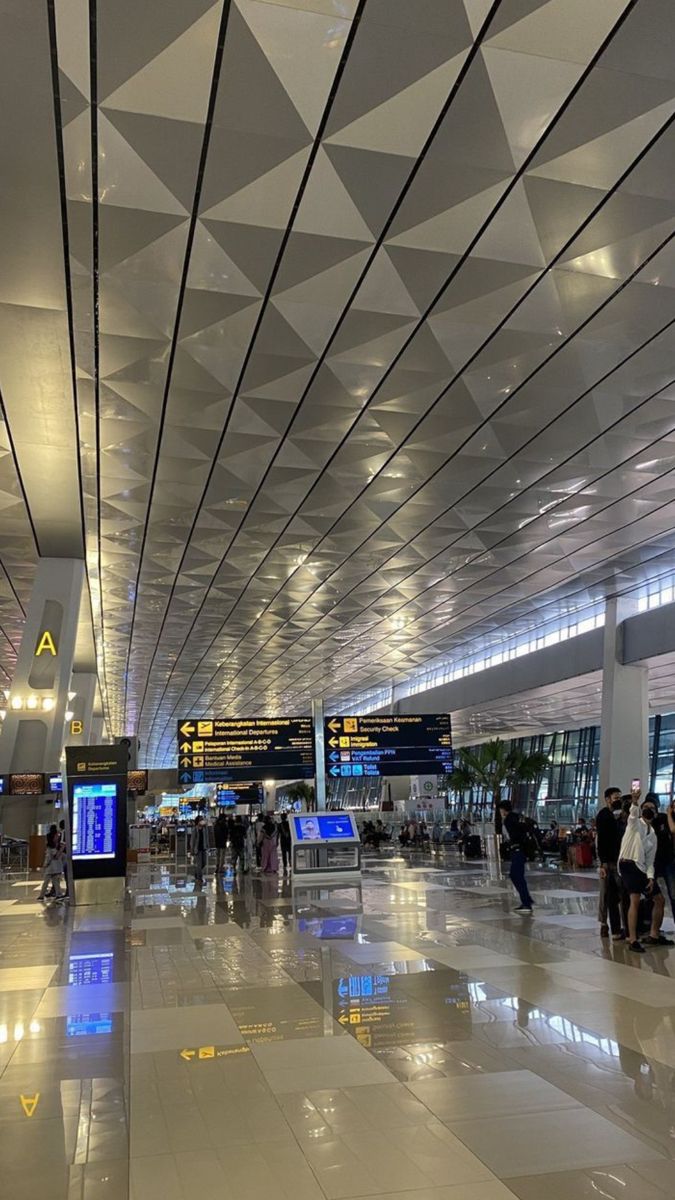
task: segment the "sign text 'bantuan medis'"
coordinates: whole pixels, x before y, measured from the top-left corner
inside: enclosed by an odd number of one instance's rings
[[[412,774],[441,774],[453,772],[453,758],[450,714],[445,714],[400,716],[396,715],[334,716],[325,719],[325,748],[327,773],[329,777],[394,776]]]
[[[313,725],[310,717],[277,718],[255,718],[199,719],[187,718],[178,722],[178,781],[182,784],[210,783],[246,780],[312,778],[315,772]]]

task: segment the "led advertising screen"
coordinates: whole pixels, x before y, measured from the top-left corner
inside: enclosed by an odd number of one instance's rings
[[[112,782],[73,783],[72,808],[72,826],[71,831],[73,860],[95,860],[114,859],[116,852],[117,830],[117,784]]]
[[[350,815],[337,814],[319,814],[315,815],[293,816],[296,837],[297,841],[314,841],[353,840],[355,836]]]

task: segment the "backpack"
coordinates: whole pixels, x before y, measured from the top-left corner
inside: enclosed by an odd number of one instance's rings
[[[520,816],[519,829],[519,834],[522,848],[528,861],[532,861],[536,860],[539,850],[538,842],[533,830],[531,821],[527,818]]]

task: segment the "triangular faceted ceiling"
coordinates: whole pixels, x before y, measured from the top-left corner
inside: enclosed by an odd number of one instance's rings
[[[307,711],[312,694],[340,704],[485,636],[494,644],[508,624],[581,607],[662,560],[673,523],[672,323],[675,316],[675,77],[670,6],[660,0],[502,0],[182,0],[99,0],[95,27],[82,4],[56,5],[54,29],[37,6],[27,6],[14,46],[0,48],[11,104],[14,154],[5,167],[18,201],[4,207],[0,293],[0,377],[5,425],[0,425],[0,678],[11,677],[37,555],[86,550],[100,686],[111,731],[139,731],[148,763],[172,762],[174,718],[188,712]]]

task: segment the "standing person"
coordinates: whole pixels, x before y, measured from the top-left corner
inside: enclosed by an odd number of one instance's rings
[[[70,883],[71,873],[69,869],[68,849],[67,845],[65,827],[65,819],[59,820],[59,846],[62,856],[64,885],[65,889],[63,899],[68,899],[71,890]]]
[[[255,837],[255,846],[256,866],[259,871],[261,867],[262,844],[264,819],[262,813],[258,813],[254,827]]]
[[[264,874],[273,874],[278,872],[278,852],[277,848],[278,838],[276,824],[269,814],[262,823],[261,854],[261,868]]]
[[[61,848],[57,827],[54,823],[50,828],[47,836],[43,878],[42,886],[38,898],[41,902],[46,900],[48,888],[53,887],[55,900],[61,899],[60,879],[63,872],[64,862],[64,853]]]
[[[598,811],[596,819],[598,870],[600,881],[598,916],[601,937],[608,938],[611,930],[613,940],[617,941],[625,939],[627,935],[623,924],[621,899],[622,885],[618,867],[619,855],[624,829],[622,821],[622,794],[619,788],[609,786],[604,792],[605,805]]]
[[[234,819],[230,835],[231,855],[232,867],[235,874],[239,865],[244,873],[246,869],[245,855],[246,841],[246,829],[243,823],[241,815],[237,814]]]
[[[657,881],[662,880],[669,900],[674,919],[675,917],[675,817],[672,798],[667,809],[664,813],[659,812],[659,797],[655,792],[649,792],[645,799],[645,804],[651,801],[655,807],[656,813],[652,826],[657,837],[657,846],[655,860],[655,877]]]
[[[278,830],[278,838],[282,856],[283,870],[284,875],[288,873],[291,854],[291,831],[287,812],[282,815]]]
[[[632,803],[620,849],[619,869],[624,886],[630,897],[628,917],[629,949],[636,953],[645,953],[644,948],[638,939],[638,920],[640,900],[643,895],[653,901],[650,934],[644,939],[648,945],[671,946],[675,944],[660,933],[664,912],[664,898],[655,879],[655,863],[657,840],[652,824],[657,811],[651,801],[645,801],[640,809],[640,792],[637,788],[632,794]]]
[[[228,837],[228,818],[222,810],[216,819],[213,832],[216,851],[216,873],[219,875],[223,873],[225,869],[225,860]]]
[[[510,878],[519,896],[521,904],[514,910],[521,914],[532,914],[533,904],[526,878],[526,870],[527,856],[526,849],[528,834],[520,813],[513,810],[510,801],[505,800],[498,803],[502,822],[502,837],[508,844],[510,851]]]
[[[207,867],[208,845],[208,833],[203,816],[198,815],[193,826],[191,841],[191,851],[193,859],[195,880],[199,884],[204,883],[204,873]]]

